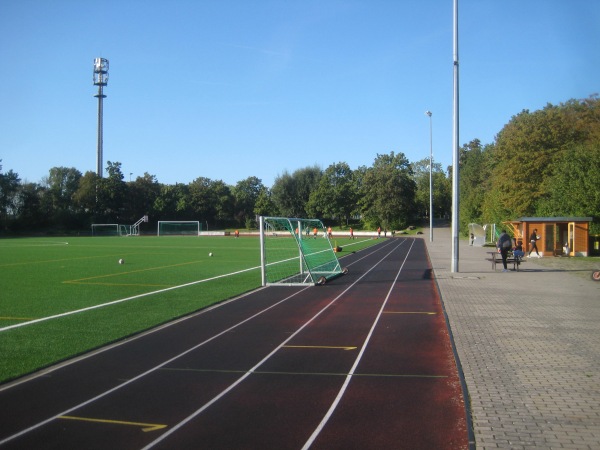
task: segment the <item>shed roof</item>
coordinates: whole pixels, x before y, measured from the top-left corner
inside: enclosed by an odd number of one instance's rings
[[[590,217],[522,217],[516,220],[519,222],[535,222],[539,223],[552,222],[591,222],[593,219]]]

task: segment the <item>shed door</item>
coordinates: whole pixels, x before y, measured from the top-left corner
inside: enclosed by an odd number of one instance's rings
[[[568,240],[570,252],[569,256],[570,255],[575,255],[574,251],[575,231],[575,223],[571,221],[568,225]]]

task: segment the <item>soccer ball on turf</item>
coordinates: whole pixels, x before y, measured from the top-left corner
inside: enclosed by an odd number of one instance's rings
[[[212,257],[213,255],[213,254],[211,251],[209,254],[209,257]]]
[[[124,264],[124,260],[123,259],[119,259],[118,262],[120,264]]]

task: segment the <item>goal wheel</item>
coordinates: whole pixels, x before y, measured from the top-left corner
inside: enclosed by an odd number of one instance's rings
[[[600,281],[600,270],[596,270],[594,271],[593,271],[591,276],[592,280],[596,281]]]
[[[342,272],[344,275],[348,273],[349,271],[347,267],[344,267],[342,270]]]
[[[325,277],[323,276],[321,276],[317,281],[317,285],[324,285],[326,282],[327,281]]]

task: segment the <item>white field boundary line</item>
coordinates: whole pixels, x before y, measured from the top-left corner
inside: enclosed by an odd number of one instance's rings
[[[363,259],[385,248],[389,245],[393,245],[391,244],[395,242],[391,240],[390,241],[382,243],[381,246],[372,246],[359,250],[360,251],[372,250],[360,258],[357,259],[348,265],[347,267],[350,267],[355,264],[359,262]],[[340,260],[341,260],[350,256],[352,255],[345,255],[340,258]],[[405,243],[408,239],[401,240],[401,244]]]
[[[378,247],[374,250],[370,247],[366,247],[358,251],[363,251],[369,249],[373,250],[348,265],[349,267],[374,253],[379,251],[385,248],[389,245],[391,245],[392,241],[382,244],[382,247]],[[299,256],[274,263],[270,263],[272,264],[299,259]],[[345,255],[338,259],[338,264],[344,258],[345,258],[351,255]],[[334,272],[317,272],[320,273],[336,273]],[[319,266],[312,269],[314,272]],[[276,283],[270,285],[278,285]],[[403,242],[407,240],[405,239]],[[341,263],[340,266],[341,269]],[[271,264],[266,264],[269,265]]]
[[[400,274],[412,249],[415,241],[413,240],[401,265],[380,308],[379,312],[374,321],[370,330],[352,367],[346,377],[344,382],[332,404],[320,423],[301,449],[306,450],[313,444],[315,440],[326,425],[344,395],[357,367],[360,362],[370,340],[393,290]]]
[[[346,243],[345,242],[342,246],[343,248],[352,246],[360,244],[366,241],[372,240],[372,238],[363,239],[355,238],[356,242]],[[333,238],[334,241],[337,239]],[[368,248],[367,246],[366,248]]]
[[[34,247],[57,246],[69,245],[69,242],[63,241],[30,241],[26,244],[19,243],[15,245],[10,244],[12,243],[4,244],[0,244],[0,248],[13,248]]]
[[[306,256],[310,256],[326,252],[330,250],[331,249],[324,249],[306,255]],[[366,239],[355,243],[351,243],[346,245],[343,246],[346,247],[353,245],[357,245],[360,243],[371,239]],[[313,270],[318,271],[319,267],[321,267],[322,266],[317,266],[313,268]],[[371,247],[366,247],[361,250],[365,250],[367,249]],[[364,258],[361,258],[356,261],[355,262],[359,261]],[[391,244],[392,241],[387,242]],[[343,258],[337,258],[339,259],[337,260],[341,259]],[[345,255],[343,256],[347,256],[349,255]]]
[[[176,319],[126,338],[106,345],[77,356],[71,358],[35,372],[13,381],[0,385],[0,392],[7,390],[35,379],[49,374],[64,367],[68,366],[126,344],[175,325],[181,322],[186,321],[214,310],[223,307],[228,304],[242,299],[265,288],[266,287],[260,287],[254,290],[246,292],[238,296],[207,307],[188,315]]]
[[[321,267],[325,267],[329,265],[332,261],[330,261],[330,262],[322,264],[318,266],[313,267],[311,270],[316,273],[325,274],[329,273],[334,274],[339,273],[337,272],[328,272],[326,271],[320,272]],[[340,270],[341,271],[343,270],[340,261],[343,257],[337,259],[337,263]],[[393,242],[391,241],[387,242],[382,248],[378,248],[376,251],[380,250],[386,246],[391,244]],[[365,257],[373,253],[374,253],[374,251],[366,255],[362,258],[357,259],[353,264],[361,260]],[[312,255],[317,253],[321,253],[322,251],[321,252],[317,252],[310,254]],[[370,247],[365,247],[363,250],[364,250]],[[351,245],[356,245],[357,243],[355,244],[348,244]],[[347,247],[346,244],[345,247]],[[347,256],[349,255],[344,255]]]
[[[63,313],[32,320],[25,322],[0,328],[0,332],[2,332],[17,328],[23,327],[50,320],[52,320],[93,310],[115,305],[121,303],[141,298],[166,292],[199,284],[227,277],[237,275],[242,273],[260,269],[260,266],[250,268],[234,272],[192,282],[166,288],[141,294],[88,307]]]
[[[59,314],[32,320],[25,322],[4,327],[0,327],[0,332],[35,324],[45,321],[51,320],[76,314],[117,304],[132,300],[173,290],[222,278],[235,275],[246,272],[260,269],[260,266],[257,266],[239,271],[210,278],[196,281],[155,291],[153,291],[109,302]],[[270,265],[280,263],[281,261],[268,264]]]
[[[294,297],[310,287],[307,287],[292,294],[276,303],[258,312],[222,331],[188,349],[148,370],[112,388],[70,408],[49,418],[35,424],[0,441],[0,446],[15,439],[39,428],[53,421],[58,419],[62,416],[69,415],[76,410],[88,405],[146,376],[160,369],[170,363],[186,355],[223,335],[248,322]]]
[[[124,340],[109,344],[100,348],[75,357],[44,369],[33,374],[22,378],[15,381],[0,385],[0,392],[11,388],[17,385],[25,383],[35,378],[46,375],[51,372],[104,352],[132,341],[174,325],[178,323],[208,312],[234,301],[235,301],[243,298],[258,290],[254,290],[215,305],[210,306],[190,315],[179,318],[144,332],[139,333]],[[349,267],[383,248],[378,246],[375,250],[371,251],[348,265]],[[392,243],[391,240],[384,244],[386,246]],[[341,259],[349,257],[351,255],[344,255]],[[263,286],[257,289],[260,290],[265,289]],[[362,250],[370,249],[368,247]]]
[[[212,341],[251,320],[270,310],[310,288],[306,287],[257,313],[243,320],[223,331],[190,348],[154,367],[98,395],[79,404],[40,422],[18,432],[0,441],[0,446],[15,439],[39,428],[57,419],[62,416],[70,414],[78,409],[83,407],[111,394],[116,391],[162,368],[168,364]],[[322,312],[371,271],[377,266],[375,265],[328,305],[320,312]],[[283,347],[291,338],[291,337],[283,343],[277,348]],[[184,425],[181,421],[178,428]],[[235,386],[231,386],[227,391],[231,390]],[[219,398],[225,395],[221,394]],[[213,400],[211,404],[217,401]],[[299,333],[299,329],[295,334]],[[199,414],[198,411],[195,415]]]
[[[368,270],[330,302],[326,305],[271,352],[243,375],[213,398],[187,417],[172,427],[159,437],[142,448],[142,450],[149,450],[177,431],[218,401],[240,384],[282,348],[342,297],[361,280],[373,270],[388,256],[392,253],[406,241],[403,241],[396,246]],[[353,371],[358,363],[356,361]]]

